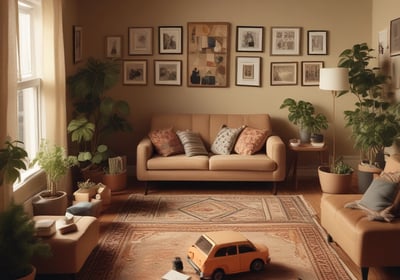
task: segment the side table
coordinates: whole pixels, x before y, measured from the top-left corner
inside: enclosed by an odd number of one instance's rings
[[[319,154],[319,164],[323,164],[323,156],[324,152],[328,149],[326,142],[323,146],[314,146],[308,143],[304,143],[297,146],[288,145],[289,149],[290,150],[294,152],[294,159],[291,165],[291,167],[293,170],[292,177],[295,182],[295,187],[297,191],[298,185],[297,170],[299,153],[310,152],[318,152]],[[288,175],[290,174],[290,170],[289,168]]]

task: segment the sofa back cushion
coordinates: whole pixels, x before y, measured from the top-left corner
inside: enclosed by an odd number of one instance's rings
[[[245,125],[255,128],[272,131],[270,116],[267,114],[177,114],[160,113],[152,115],[151,126],[151,130],[160,129],[171,127],[176,131],[181,130],[191,130],[199,133],[207,149],[210,150],[210,147],[217,135],[223,125],[230,127],[239,127]]]

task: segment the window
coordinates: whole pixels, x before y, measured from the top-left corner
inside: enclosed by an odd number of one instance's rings
[[[41,136],[40,105],[41,63],[41,32],[42,28],[41,23],[41,11],[40,0],[22,0],[18,2],[18,19],[19,31],[18,44],[18,58],[17,56],[18,74],[17,103],[18,124],[18,140],[23,141],[30,159],[34,157],[38,149]],[[38,169],[32,169],[21,172],[22,181]],[[14,190],[19,186],[18,182],[14,186]]]
[[[252,252],[256,251],[256,249],[250,245],[248,244],[242,244],[244,245],[239,245],[239,252],[240,254],[245,253]]]

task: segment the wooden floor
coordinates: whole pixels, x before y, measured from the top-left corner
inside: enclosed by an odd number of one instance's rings
[[[187,194],[239,194],[272,194],[272,185],[262,183],[244,182],[246,183],[232,182],[162,182],[150,184],[149,195],[156,194],[168,194],[172,195]],[[318,179],[316,175],[311,175],[307,177],[303,176],[299,177],[298,190],[294,189],[294,183],[289,181],[279,185],[278,190],[278,194],[302,194],[308,203],[312,206],[319,217],[320,211],[320,206],[321,192]],[[111,206],[108,209],[100,218],[102,231],[111,222],[117,213],[119,207],[128,196],[133,193],[144,193],[144,186],[143,182],[139,182],[132,178],[130,178],[127,189],[123,191],[113,193]],[[400,267],[394,268],[370,268],[369,276],[368,280],[389,280],[400,279]],[[343,261],[350,269],[357,278],[361,279],[360,269],[345,255],[341,249],[336,246],[335,248]],[[353,183],[353,189],[356,190],[356,178]]]

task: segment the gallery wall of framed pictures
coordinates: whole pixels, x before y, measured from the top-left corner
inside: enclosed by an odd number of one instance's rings
[[[123,60],[123,85],[149,85],[149,79],[156,86],[182,86],[186,80],[186,87],[216,88],[230,86],[230,76],[234,76],[234,86],[262,87],[263,85],[276,86],[319,86],[319,69],[324,67],[323,57],[329,55],[329,31],[317,29],[304,30],[302,26],[276,26],[238,25],[234,27],[228,22],[187,22],[185,26],[181,25],[151,26],[128,26],[126,36],[120,34],[105,36],[105,58]],[[390,21],[390,28],[388,48],[391,56],[400,56],[400,18]],[[74,26],[74,63],[79,63],[82,59],[82,49],[83,35],[81,26]],[[230,56],[233,52],[235,55],[232,67]],[[230,45],[232,41],[235,45],[231,50]]]

